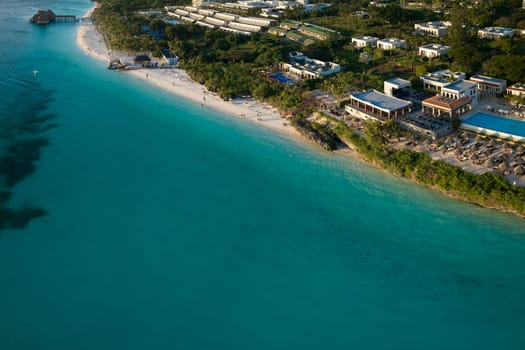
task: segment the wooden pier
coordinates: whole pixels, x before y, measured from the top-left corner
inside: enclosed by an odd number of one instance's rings
[[[55,22],[69,23],[73,23],[77,21],[76,16],[72,15],[56,15],[55,20]]]

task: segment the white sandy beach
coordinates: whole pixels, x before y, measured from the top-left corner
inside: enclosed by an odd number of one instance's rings
[[[180,97],[194,102],[207,108],[250,121],[283,134],[297,137],[301,135],[281,117],[279,111],[275,108],[252,99],[237,99],[229,101],[224,101],[217,95],[208,91],[204,86],[192,80],[183,69],[163,69],[145,68],[126,71],[126,73]],[[128,62],[132,60],[125,53],[111,52],[106,46],[102,36],[93,25],[80,25],[77,36],[77,44],[90,56],[109,63],[110,58],[118,58]],[[84,16],[88,17],[93,9]]]

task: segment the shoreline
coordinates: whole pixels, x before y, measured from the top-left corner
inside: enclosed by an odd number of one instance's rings
[[[175,96],[181,97],[205,108],[213,110],[229,117],[235,117],[249,120],[253,123],[287,137],[310,144],[315,144],[304,137],[281,116],[277,108],[251,98],[241,98],[225,101],[216,94],[208,91],[206,87],[191,79],[185,70],[177,68],[141,68],[124,72],[145,83],[158,88]],[[93,24],[78,27],[76,39],[77,44],[87,55],[108,63],[112,59],[117,58],[130,63],[132,58],[124,52],[112,52],[107,48],[102,35]],[[356,160],[370,167],[383,170],[387,173],[393,174],[377,164],[367,161],[353,146],[343,141],[346,146],[332,151],[341,156]],[[429,154],[434,159],[438,159],[461,168],[469,173],[479,174],[489,170],[482,167],[474,167],[470,164],[464,164],[450,161],[445,155],[435,152],[427,152],[409,147],[413,150]],[[430,189],[451,198],[472,203],[446,191],[424,185],[409,179],[409,181]],[[506,176],[507,181],[517,180],[518,186],[525,186],[525,177],[512,179]],[[85,14],[86,18],[96,9],[96,5]],[[485,206],[503,212],[506,212],[500,208]]]
[[[279,110],[271,105],[260,102],[252,98],[246,99],[241,98],[225,101],[216,94],[207,90],[205,86],[191,79],[184,70],[177,68],[143,68],[124,72],[145,83],[152,85],[176,96],[190,101],[204,108],[210,109],[228,116],[244,119],[283,135],[304,140],[297,130],[290,125],[280,114]],[[112,52],[107,48],[102,35],[93,24],[80,26],[77,32],[76,43],[87,55],[99,60],[109,63],[109,59],[117,57],[130,62],[130,56],[120,52]],[[95,5],[83,16],[88,17],[96,9]]]

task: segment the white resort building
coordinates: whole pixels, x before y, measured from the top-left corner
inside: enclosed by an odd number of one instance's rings
[[[390,119],[398,119],[412,112],[412,102],[407,101],[394,97],[390,96],[375,90],[370,90],[365,92],[350,95],[350,102],[345,107],[345,111],[351,115],[365,120],[372,119],[383,121]]]
[[[340,65],[332,62],[327,62],[310,58],[299,52],[294,51],[290,53],[290,63],[281,63],[280,68],[300,78],[307,79],[314,79],[329,76],[338,73],[340,70]]]
[[[357,37],[353,37],[351,41],[354,46],[358,48],[369,47],[376,47],[378,39],[377,37],[365,36],[361,36]]]
[[[502,94],[504,93],[506,88],[507,84],[506,80],[480,75],[471,76],[470,80],[476,82],[478,85],[478,89],[481,95],[490,95],[492,96]]]
[[[432,22],[418,23],[413,26],[417,34],[422,35],[426,35],[438,38],[440,38],[446,35],[448,29],[452,24],[448,21],[434,21]]]
[[[442,87],[447,85],[454,81],[461,79],[466,79],[465,73],[461,72],[453,72],[449,70],[440,70],[434,72],[428,73],[421,76],[420,75],[420,79],[423,83],[424,90],[431,90],[435,91],[440,92]]]
[[[386,38],[377,41],[377,48],[385,50],[392,50],[400,48],[406,48],[406,40],[399,39],[395,38]]]
[[[525,84],[517,83],[509,87],[507,87],[506,91],[507,95],[518,96],[525,96]]]
[[[476,83],[466,80],[458,80],[442,87],[440,94],[423,100],[422,106],[422,110],[425,115],[433,116],[438,119],[449,119],[452,117],[457,117],[471,110],[473,106],[477,106],[479,99],[478,92]]]
[[[499,39],[507,37],[508,38],[512,38],[515,34],[516,33],[515,29],[510,28],[498,27],[488,27],[478,30],[478,35],[480,38],[493,39]]]
[[[419,55],[423,57],[433,58],[445,55],[450,51],[450,47],[438,44],[426,44],[428,45],[420,46],[419,49]]]
[[[384,93],[389,96],[396,96],[397,92],[402,90],[403,89],[408,88],[412,85],[410,81],[399,78],[395,78],[388,80],[384,81]]]

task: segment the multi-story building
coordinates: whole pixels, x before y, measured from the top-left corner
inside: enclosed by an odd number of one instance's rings
[[[440,38],[446,35],[448,29],[451,25],[451,23],[447,21],[434,21],[432,22],[418,23],[414,25],[415,30],[416,34],[432,36],[438,38]]]
[[[358,37],[353,37],[351,41],[354,46],[358,48],[369,47],[375,47],[377,44],[378,39],[377,37],[365,36],[360,36]]]
[[[466,80],[458,80],[442,87],[440,94],[423,100],[422,106],[422,110],[425,115],[433,116],[438,119],[449,119],[453,117],[457,117],[464,113],[471,110],[473,106],[477,105],[479,99],[477,87],[477,83]]]
[[[482,95],[495,95],[504,94],[507,84],[506,80],[480,75],[475,75],[471,76],[470,80],[476,82],[478,85],[478,89]]]
[[[425,90],[433,90],[439,93],[442,87],[447,85],[452,82],[461,79],[466,79],[465,73],[461,72],[453,72],[449,70],[441,70],[425,74],[419,77],[422,82],[423,82],[423,86]]]
[[[310,58],[299,52],[294,51],[289,54],[290,58],[290,63],[280,63],[280,68],[300,78],[307,79],[314,79],[329,76],[338,73],[340,70],[340,65],[332,62],[327,62]]]
[[[386,39],[381,39],[377,41],[377,48],[385,50],[393,50],[399,48],[406,48],[406,40],[399,39],[395,38],[384,38]]]
[[[423,57],[433,58],[445,55],[450,51],[450,47],[438,44],[428,44],[423,46],[419,47],[419,55]]]
[[[525,96],[525,84],[517,83],[513,85],[508,87],[507,86],[506,93],[507,91],[507,95],[518,96]]]
[[[508,38],[512,38],[515,34],[516,33],[515,29],[510,28],[498,27],[488,27],[478,30],[478,35],[480,38],[493,39],[499,39],[507,37]]]

